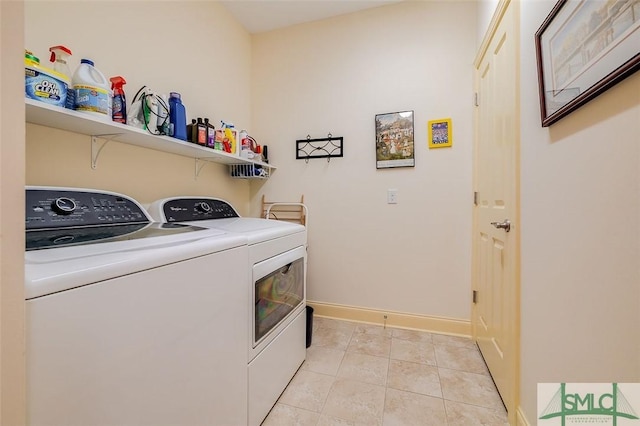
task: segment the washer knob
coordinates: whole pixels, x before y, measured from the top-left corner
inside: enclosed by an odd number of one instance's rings
[[[212,208],[208,203],[203,201],[204,202],[199,202],[197,205],[197,209],[205,213],[209,213],[212,209]]]
[[[52,209],[57,213],[63,215],[68,215],[72,214],[77,207],[75,201],[69,198],[65,197],[58,197],[52,204]]]

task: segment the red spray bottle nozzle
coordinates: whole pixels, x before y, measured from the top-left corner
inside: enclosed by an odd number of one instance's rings
[[[48,49],[51,53],[50,59],[51,63],[56,61],[56,52],[58,52],[58,54],[65,54],[70,56],[72,53],[70,49],[64,46],[60,45],[56,46],[53,46]]]
[[[113,90],[122,89],[123,85],[126,84],[126,80],[121,76],[116,76],[110,78],[112,85],[111,89]]]

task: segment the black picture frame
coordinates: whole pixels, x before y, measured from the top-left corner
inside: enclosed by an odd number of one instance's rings
[[[614,0],[607,2],[595,0],[560,0],[556,4],[535,35],[541,119],[542,127],[547,127],[574,111],[640,69],[640,0]]]

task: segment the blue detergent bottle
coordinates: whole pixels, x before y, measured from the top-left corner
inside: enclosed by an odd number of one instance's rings
[[[187,140],[186,115],[185,107],[182,103],[180,94],[176,92],[170,92],[169,104],[170,114],[170,122],[171,126],[170,135],[181,140]]]

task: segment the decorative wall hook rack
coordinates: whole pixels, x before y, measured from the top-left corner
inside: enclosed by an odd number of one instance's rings
[[[327,158],[328,163],[332,157],[343,157],[343,137],[333,137],[331,133],[329,133],[326,138],[320,138],[312,139],[308,134],[306,139],[296,140],[296,159],[304,159],[307,164],[310,158]]]

